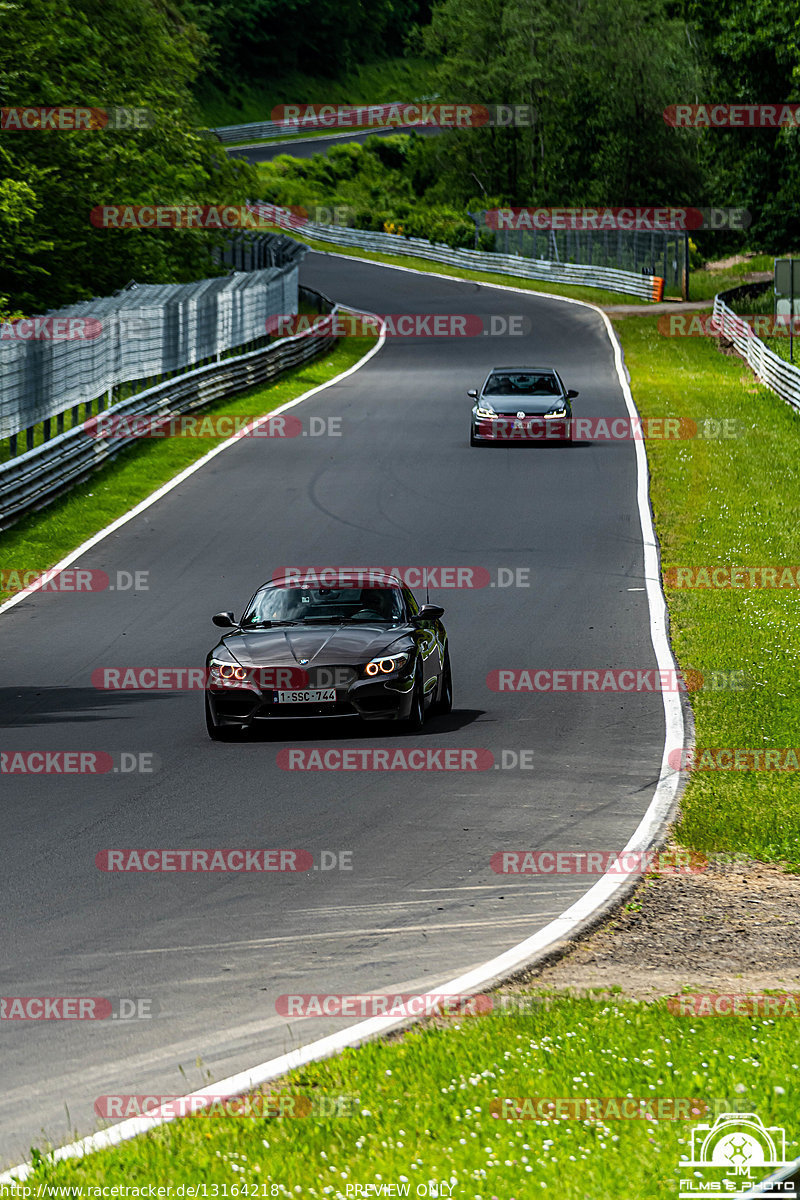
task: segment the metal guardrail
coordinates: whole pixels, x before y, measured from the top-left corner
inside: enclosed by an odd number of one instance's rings
[[[261,140],[280,136],[293,137],[300,133],[314,130],[314,122],[304,123],[302,127],[295,123],[288,123],[284,121],[264,121],[231,126],[217,127],[209,130],[223,143],[245,142],[250,139]],[[320,124],[319,128],[321,133],[334,133],[338,131]]]
[[[800,368],[784,360],[755,336],[752,330],[726,303],[724,297],[732,298],[731,291],[714,296],[713,315],[720,334],[728,339],[751,368],[759,380],[774,391],[788,404],[800,412]]]
[[[9,337],[0,338],[0,439],[12,438],[42,422],[48,422],[80,404],[113,403],[121,385],[155,381],[175,372],[184,372],[204,362],[242,348],[264,334],[266,318],[296,311],[299,265],[308,249],[287,236],[275,235],[254,239],[249,260],[240,262],[244,273],[222,275],[186,284],[132,284],[114,296],[91,299],[12,324]],[[264,269],[252,270],[256,250],[265,264]],[[233,255],[241,238],[226,250]]]
[[[667,285],[682,286],[685,266],[688,261],[688,233],[675,230],[577,229],[540,229],[498,228],[487,223],[486,209],[470,214],[479,229],[494,237],[492,244],[496,253],[517,254],[525,258],[542,258],[557,262],[574,262],[612,268],[637,274],[642,272],[663,277]]]
[[[257,140],[280,136],[292,136],[317,129],[323,134],[347,133],[347,126],[333,127],[322,120],[316,120],[312,117],[305,117],[301,123],[283,120],[255,122],[211,128],[209,132],[217,137],[222,143],[241,142],[251,138]],[[387,126],[374,125],[374,130],[383,129]],[[398,102],[388,102],[389,106],[402,103]],[[342,105],[337,107],[346,108],[351,106]],[[383,103],[380,108],[387,107]],[[354,128],[354,132],[360,131]]]
[[[141,392],[104,410],[101,416],[166,418],[194,411],[230,394],[270,381],[286,370],[305,362],[326,350],[336,342],[336,336],[323,329],[286,338],[270,345],[224,361],[193,370]],[[65,490],[80,482],[141,436],[134,432],[107,438],[92,435],[83,423],[36,448],[0,465],[0,530],[7,528],[24,514],[44,507]],[[335,315],[338,307],[325,297],[308,289],[301,289],[306,295],[318,298],[320,309]]]
[[[298,225],[297,217],[287,212],[286,223],[282,222],[274,206],[264,206],[266,211],[274,215],[280,226],[308,237],[341,245],[395,255],[419,257],[450,265],[505,274],[519,277],[600,288],[636,296],[655,303],[663,298],[664,280],[658,276],[645,276],[617,269],[581,264],[572,264],[464,249],[456,249],[422,239],[307,222]],[[253,208],[257,212],[261,206],[254,203]]]

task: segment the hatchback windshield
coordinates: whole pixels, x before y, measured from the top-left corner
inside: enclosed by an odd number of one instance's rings
[[[517,372],[506,372],[493,375],[489,378],[484,389],[484,394],[491,395],[500,395],[549,396],[561,394],[555,376],[549,373]]]

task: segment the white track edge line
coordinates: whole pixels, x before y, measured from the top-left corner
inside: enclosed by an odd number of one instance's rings
[[[41,572],[37,582],[24,589],[0,605],[0,614],[6,611],[41,589],[47,581],[101,541],[151,506],[218,455],[249,434],[252,430],[346,378],[362,367],[381,349],[385,342],[385,331],[382,326],[379,340],[360,360],[342,373],[259,417],[173,477],[143,500],[85,541],[53,566]],[[347,311],[357,312],[363,311],[348,307]],[[376,314],[361,313],[376,319]]]
[[[591,919],[640,873],[605,873],[581,898],[536,933],[482,965],[424,994],[425,998],[458,993],[469,994],[508,978]],[[404,1017],[374,1017],[267,1061],[179,1099],[176,1103],[184,1109],[192,1098],[233,1098],[298,1068],[416,1022]],[[660,580],[658,550],[648,496],[649,474],[643,440],[634,440],[637,468],[637,500],[643,544],[651,640],[659,669],[677,669],[668,639],[667,607]],[[621,854],[650,849],[662,830],[675,803],[682,774],[669,766],[670,737],[673,747],[683,747],[685,730],[681,698],[678,692],[661,691],[665,714],[665,739],[660,772],[652,800]],[[177,1119],[175,1114],[134,1117],[53,1151],[49,1162],[78,1158],[112,1147]],[[607,314],[589,302],[543,293],[532,293],[596,310],[603,320],[614,354],[614,363],[630,418],[637,416],[619,342]],[[35,1169],[29,1161],[0,1174],[0,1185],[25,1180]],[[426,275],[432,273],[358,258],[369,264]],[[529,290],[497,284],[481,285],[531,295]],[[362,366],[378,349],[381,342],[366,357],[339,378]],[[458,282],[480,282],[445,276]]]

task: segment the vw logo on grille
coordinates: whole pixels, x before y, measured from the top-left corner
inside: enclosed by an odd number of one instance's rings
[[[524,411],[518,411],[516,415],[517,415],[517,418],[521,419],[525,417],[525,415],[526,415]]]

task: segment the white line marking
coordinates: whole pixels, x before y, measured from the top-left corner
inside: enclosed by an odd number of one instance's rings
[[[425,994],[474,994],[503,981],[557,943],[563,941],[639,874],[621,875],[604,875],[581,898],[536,933],[496,957]],[[344,1050],[416,1022],[405,1018],[377,1017],[366,1020],[222,1080],[214,1086],[192,1093],[191,1097],[236,1097],[308,1064],[328,1058]],[[634,441],[637,467],[637,500],[643,544],[651,639],[659,668],[677,670],[667,635],[668,610],[660,584],[658,552],[649,504],[647,462],[643,440]],[[665,740],[660,774],[652,800],[635,831],[620,853],[649,850],[660,835],[676,800],[680,774],[670,769],[667,759],[670,747],[684,745],[685,729],[679,692],[661,692],[665,713]],[[52,1156],[55,1161],[81,1157],[116,1145],[177,1119],[171,1115],[161,1116],[157,1115],[132,1118],[56,1150]],[[614,362],[630,418],[638,418],[619,345],[609,318],[600,308],[585,301],[498,284],[490,284],[434,273],[433,278],[443,278],[552,299],[597,311],[604,322],[614,353]],[[32,1163],[24,1163],[0,1175],[0,1185],[26,1179],[34,1171]],[[356,258],[375,266],[430,276],[432,273]],[[367,361],[376,348],[356,366]],[[351,259],[350,255],[331,255]]]

